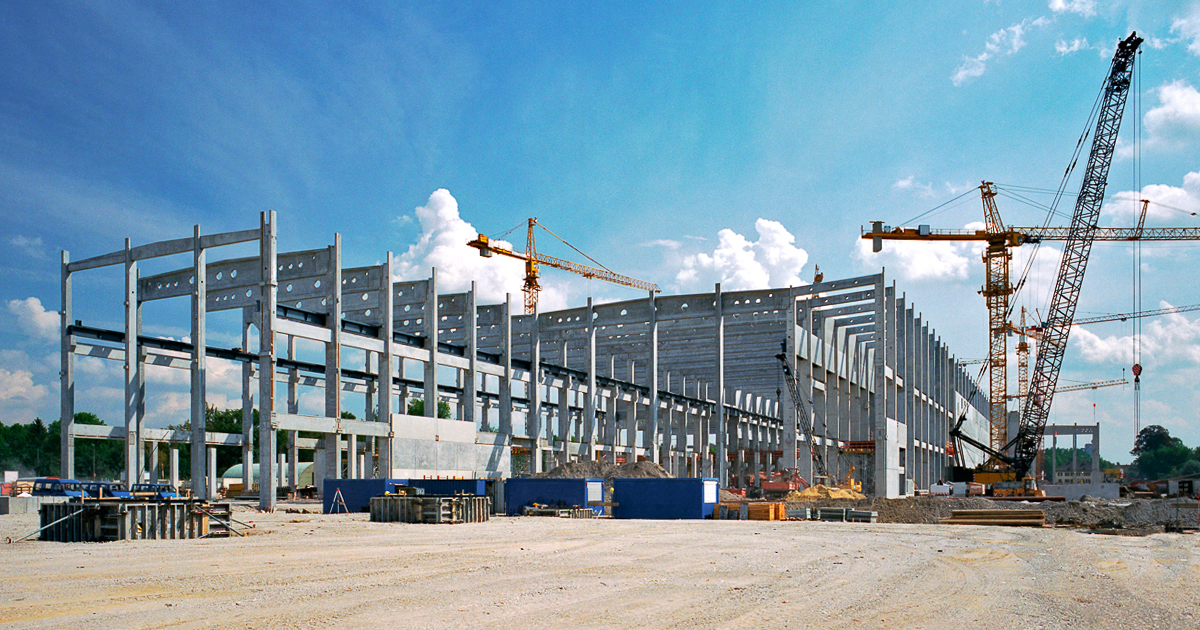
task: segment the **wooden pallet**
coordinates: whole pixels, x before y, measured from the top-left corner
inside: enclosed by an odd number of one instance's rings
[[[1040,510],[954,510],[949,518],[940,519],[941,524],[968,525],[1007,526],[1018,526],[1041,527],[1045,526],[1045,513]]]

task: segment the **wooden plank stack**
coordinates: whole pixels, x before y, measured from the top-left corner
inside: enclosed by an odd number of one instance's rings
[[[967,525],[1018,526],[1041,527],[1045,526],[1045,512],[1036,509],[1020,510],[954,510],[949,518],[940,519],[941,524]]]

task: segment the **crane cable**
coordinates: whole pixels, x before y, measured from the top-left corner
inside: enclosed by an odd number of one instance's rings
[[[1133,397],[1135,432],[1135,440],[1140,428],[1140,374],[1142,370],[1140,363],[1142,322],[1140,318],[1134,318],[1132,325],[1132,349],[1134,382],[1133,389]],[[1142,243],[1140,239],[1134,242],[1133,253],[1133,305],[1136,313],[1142,310]],[[1135,189],[1140,193],[1142,186],[1141,133],[1140,125],[1135,125],[1134,149],[1133,153],[1134,165]],[[1135,60],[1138,71],[1134,73],[1134,110],[1135,120],[1140,118],[1141,106],[1141,93],[1140,89],[1141,79],[1141,57],[1139,53]],[[1147,205],[1142,205],[1141,212],[1146,213],[1148,209]],[[1142,216],[1139,227],[1144,224],[1144,216]]]

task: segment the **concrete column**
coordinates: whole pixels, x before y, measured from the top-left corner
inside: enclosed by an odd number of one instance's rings
[[[253,365],[248,361],[242,363],[242,434],[243,438],[242,447],[242,476],[243,492],[249,494],[253,486],[253,477],[254,455],[253,447],[255,440],[253,424],[253,411],[254,399],[251,389],[250,382],[253,372]],[[243,311],[242,332],[242,347],[246,352],[250,352],[250,326],[256,323],[261,331],[260,314],[255,313],[253,307],[244,307]],[[291,350],[292,342],[289,336],[289,358],[293,357]],[[294,392],[294,386],[290,388]]]
[[[169,445],[170,463],[170,482],[173,487],[178,488],[180,484],[179,455],[179,449],[173,445]]]
[[[513,433],[512,418],[512,301],[511,294],[507,294],[502,315],[501,334],[501,363],[502,373],[499,384],[499,401],[498,418],[499,432],[506,437],[506,442],[511,445]]]
[[[138,378],[140,349],[137,340],[137,281],[138,277],[137,264],[133,257],[130,239],[126,238],[124,323],[125,327],[125,398],[124,402],[126,437],[125,442],[125,456],[126,478],[129,484],[141,482],[141,460],[137,413],[138,399]],[[197,429],[194,417],[192,421],[193,432]],[[193,408],[195,405],[195,394],[193,390]]]
[[[542,448],[544,443],[544,429],[541,405],[542,399],[543,374],[540,364],[540,315],[536,307],[530,321],[529,347],[531,365],[529,375],[529,416],[527,420],[527,432],[532,442],[533,472],[537,473],[544,472]]]
[[[159,442],[148,442],[149,454],[149,458],[150,481],[157,484],[160,480],[159,449]]]
[[[60,367],[60,465],[61,477],[70,479],[75,478],[75,470],[74,466],[75,452],[74,438],[72,434],[74,422],[74,357],[71,347],[71,336],[69,330],[73,322],[72,317],[72,276],[69,253],[63,249],[61,256]]]
[[[326,295],[326,326],[329,331],[330,338],[325,347],[324,413],[327,418],[333,419],[336,427],[335,431],[324,435],[325,448],[327,453],[325,479],[340,479],[343,475],[340,456],[341,450],[341,330],[343,283],[341,259],[341,235],[335,233],[333,245],[328,248],[329,266],[325,280],[328,291]]]
[[[274,437],[275,413],[275,374],[277,363],[275,339],[278,279],[277,270],[277,219],[275,211],[260,215],[261,239],[260,261],[262,282],[260,292],[261,315],[259,361],[259,397],[260,419],[259,427],[260,461],[260,509],[273,510],[276,503],[275,477],[274,473],[276,446]]]
[[[394,378],[396,367],[394,333],[394,304],[396,296],[392,275],[393,271],[393,253],[389,251],[382,269],[381,292],[384,297],[380,304],[382,321],[380,327],[380,334],[383,339],[384,351],[379,357],[378,366],[378,379],[379,385],[376,416],[378,420],[388,423],[389,430],[386,438],[379,439],[379,475],[383,478],[394,478],[393,470],[396,466],[395,443],[396,418],[393,414]],[[407,409],[401,408],[399,413],[406,413]]]
[[[727,455],[726,397],[724,329],[723,300],[720,282],[714,285],[716,364],[716,392],[717,396],[715,420],[716,445],[714,477],[722,484],[728,484]],[[702,458],[707,459],[708,432],[705,428],[703,439],[698,441],[698,451],[702,453]]]
[[[354,479],[362,478],[361,477],[358,465],[359,461],[358,452],[358,444],[357,435],[353,433],[347,434],[347,478]]]
[[[207,473],[206,478],[209,482],[206,487],[210,499],[216,496],[217,474],[217,454],[215,446],[207,446],[206,451]]]
[[[470,290],[467,296],[466,312],[464,322],[468,368],[464,374],[464,415],[463,420],[476,424],[476,430],[481,429],[477,411],[478,401],[477,393],[479,378],[477,363],[477,337],[478,333],[476,295],[476,283],[472,281]]]
[[[590,296],[587,301],[587,355],[588,359],[587,374],[587,393],[584,404],[584,430],[581,439],[586,445],[587,460],[597,460],[596,442],[597,424],[596,420],[598,396],[597,389],[596,358],[596,330],[593,300]]]
[[[437,267],[431,269],[431,275],[428,281],[424,307],[424,324],[426,348],[429,353],[429,360],[425,363],[424,376],[424,408],[426,417],[436,418],[438,414],[438,384],[437,377],[439,333],[439,323],[440,319],[437,288]]]

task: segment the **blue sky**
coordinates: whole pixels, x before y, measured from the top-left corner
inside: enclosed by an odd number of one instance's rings
[[[326,246],[340,232],[348,265],[374,264],[393,250],[406,277],[423,277],[435,263],[447,291],[476,278],[485,300],[520,291],[520,269],[461,248],[463,234],[499,234],[533,216],[615,271],[659,283],[668,294],[792,284],[810,280],[816,263],[829,279],[886,270],[960,357],[985,356],[982,266],[972,246],[892,245],[872,256],[857,239],[861,225],[875,219],[898,225],[968,191],[984,179],[1012,186],[1057,187],[1119,40],[1135,29],[1147,40],[1109,183],[1105,225],[1131,225],[1133,203],[1116,197],[1152,197],[1149,226],[1197,226],[1200,196],[1200,2],[1045,0],[1028,2],[840,3],[474,3],[210,3],[12,2],[0,4],[0,261],[0,419],[8,422],[57,417],[56,319],[60,249],[78,260],[135,244],[189,235],[195,223],[207,233],[255,227],[260,210],[279,211],[282,251]],[[1161,423],[1190,445],[1199,445],[1200,318],[1187,314],[1144,322],[1142,424]],[[1127,387],[1059,395],[1052,422],[1101,421],[1105,456],[1127,462],[1132,439],[1132,390]],[[1195,246],[1143,245],[1142,306],[1198,304]],[[1074,333],[1062,382],[1116,379],[1130,363],[1130,324],[1105,324]],[[1104,243],[1094,248],[1079,315],[1132,310],[1132,247]],[[118,327],[119,273],[93,272],[77,285],[77,316],[94,325]],[[543,308],[638,297],[636,292],[549,271]],[[113,423],[121,416],[115,371],[87,365],[80,402]],[[961,227],[982,218],[977,193],[920,219],[937,227]],[[1021,303],[1043,310],[1056,263],[1044,247]],[[151,424],[182,420],[186,411],[165,375]],[[997,203],[1011,225],[1040,224],[1046,212],[1003,195]],[[186,317],[166,307],[150,314],[148,331],[178,337],[186,334]],[[547,238],[539,242],[547,254],[579,258]],[[236,404],[218,385],[211,403]]]

